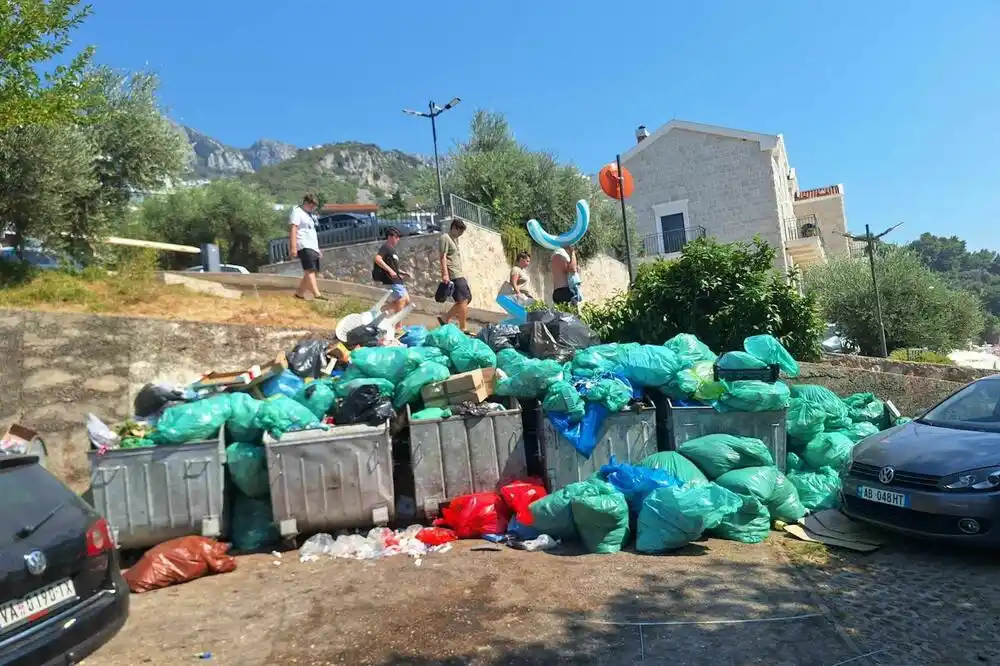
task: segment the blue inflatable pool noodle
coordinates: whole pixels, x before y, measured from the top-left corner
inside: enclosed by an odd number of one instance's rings
[[[576,220],[574,226],[567,232],[558,236],[547,233],[536,219],[532,219],[527,222],[527,229],[534,242],[548,250],[555,251],[561,248],[579,243],[588,230],[590,214],[588,201],[584,200],[579,200],[576,205]]]

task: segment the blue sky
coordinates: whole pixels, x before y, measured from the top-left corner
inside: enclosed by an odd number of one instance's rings
[[[598,2],[593,0],[385,2],[222,0],[156,2],[132,0],[95,0],[95,14],[75,36],[78,43],[98,46],[98,61],[124,69],[150,68],[162,77],[161,97],[174,118],[232,145],[245,146],[264,136],[303,146],[351,139],[430,155],[428,123],[399,112],[460,95],[464,102],[439,120],[443,147],[463,138],[476,108],[504,111],[520,140],[593,172],[631,145],[637,124],[653,129],[674,118],[783,135],[803,189],[844,182],[849,225],[854,231],[906,221],[893,239],[904,241],[926,232],[964,237],[972,247],[1000,248],[993,232],[1000,219],[1000,3],[990,0],[937,1],[921,0],[844,1],[839,3],[714,1]]]

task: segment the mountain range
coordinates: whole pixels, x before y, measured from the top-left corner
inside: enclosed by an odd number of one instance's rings
[[[179,126],[191,147],[188,180],[212,180],[222,178],[237,178],[256,185],[274,197],[275,203],[296,203],[305,192],[313,192],[329,203],[383,202],[397,192],[407,198],[412,198],[420,184],[432,172],[427,158],[394,150],[384,150],[377,145],[352,142],[325,144],[302,148],[271,139],[260,139],[247,148],[233,147],[189,127]]]

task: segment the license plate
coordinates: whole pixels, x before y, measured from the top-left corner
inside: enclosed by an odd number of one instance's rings
[[[904,508],[908,506],[908,498],[904,493],[894,492],[882,489],[865,486],[857,486],[857,494],[859,498],[870,501]]]
[[[34,620],[47,614],[49,610],[68,601],[76,598],[76,591],[72,580],[67,579],[41,589],[21,599],[0,605],[0,630],[28,621]]]

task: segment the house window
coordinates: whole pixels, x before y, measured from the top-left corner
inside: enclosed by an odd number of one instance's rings
[[[653,205],[653,216],[655,223],[655,231],[646,242],[647,253],[654,254],[670,254],[679,252],[690,238],[688,232],[690,225],[687,199]]]

